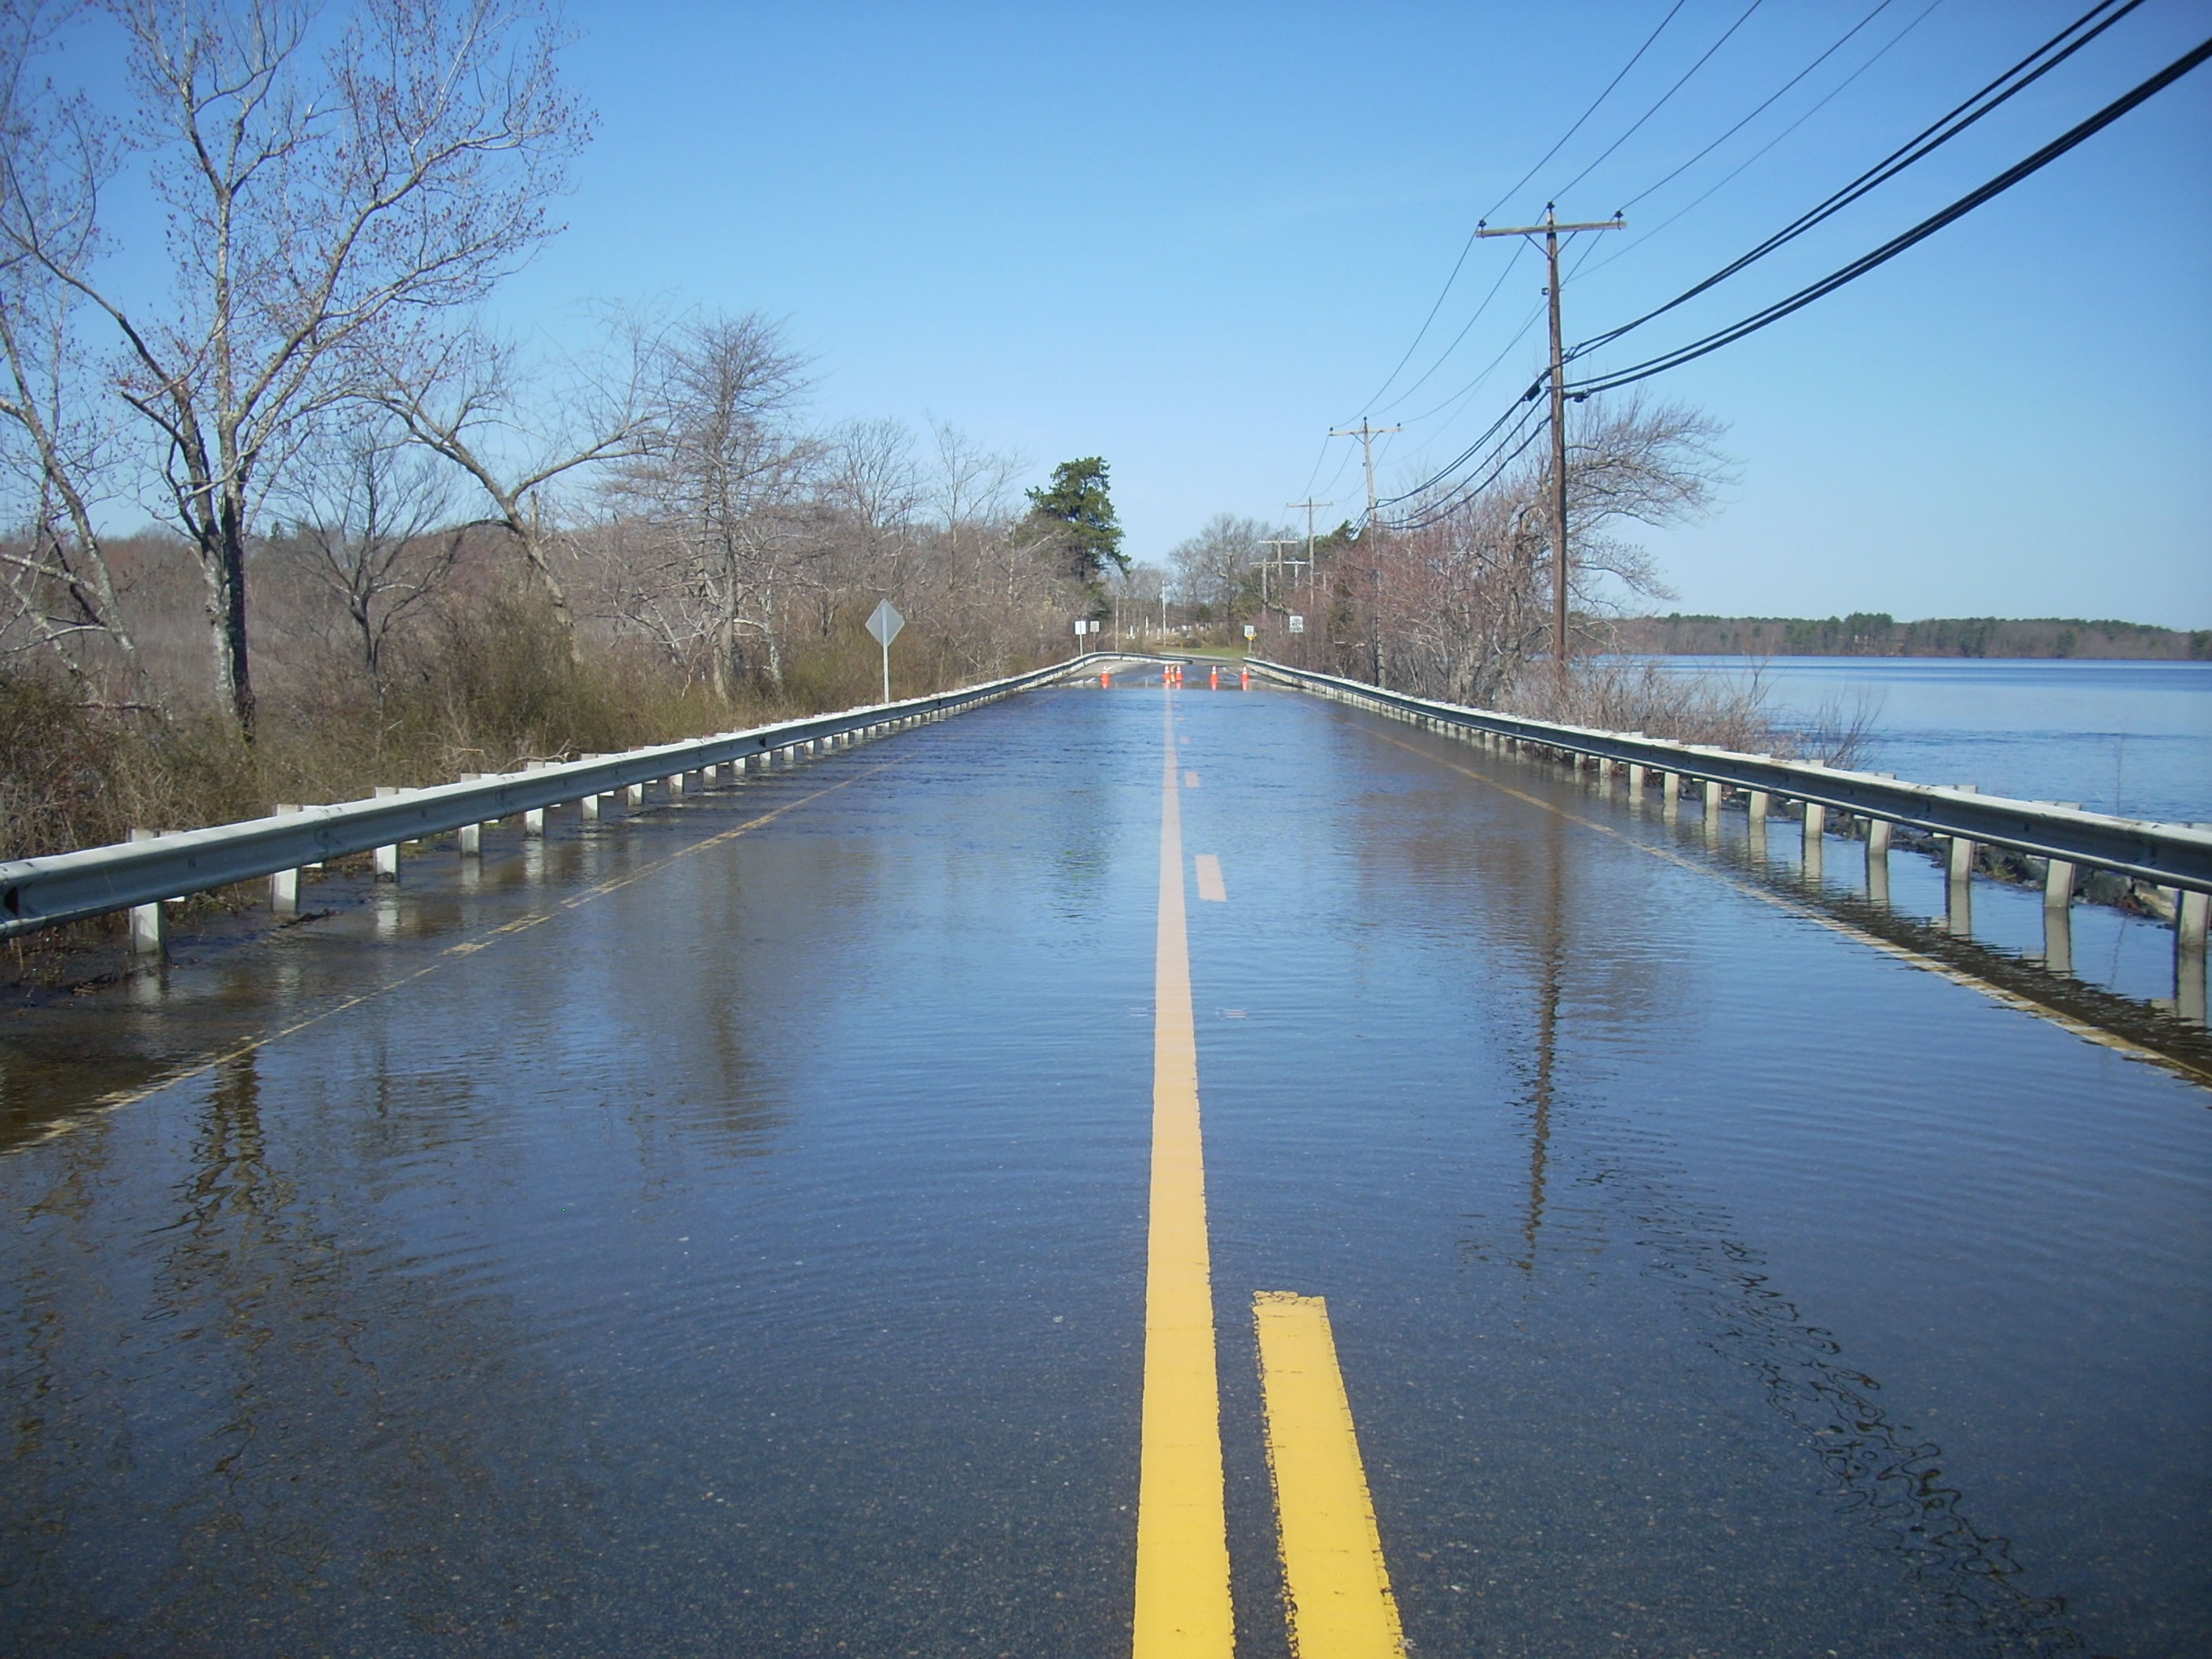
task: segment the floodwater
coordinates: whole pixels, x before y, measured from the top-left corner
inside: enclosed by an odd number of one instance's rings
[[[2179,822],[2212,822],[2212,662],[1969,659],[1669,657],[1652,659],[1672,672],[1708,673],[1740,684],[1755,678],[1785,724],[1865,713],[1875,736],[1867,765],[1924,784],[1975,783],[1983,792],[2029,799],[2062,799],[2124,816]]]
[[[1157,683],[1040,692],[722,792],[524,845],[499,831],[470,881],[450,851],[411,857],[399,892],[310,887],[331,914],[260,939],[181,949],[166,975],[11,1017],[0,1043],[0,1360],[10,1429],[0,1478],[0,1650],[53,1654],[1076,1654],[1127,1650],[1138,1498],[1164,702],[1174,703],[1183,848],[1219,860],[1221,900],[1186,879],[1238,1652],[1288,1653],[1251,1324],[1255,1291],[1326,1297],[1390,1578],[1414,1653],[2163,1656],[2212,1650],[2212,1095],[2185,1079],[1846,934],[1723,847],[1547,773],[1285,691],[1164,691]]]

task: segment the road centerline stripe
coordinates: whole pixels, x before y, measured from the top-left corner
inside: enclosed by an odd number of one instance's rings
[[[1268,1463],[1275,1494],[1291,1652],[1302,1659],[1404,1659],[1403,1636],[1324,1298],[1284,1291],[1258,1291],[1254,1296],[1254,1316],[1261,1369]]]
[[[1194,857],[1194,870],[1199,896],[1203,902],[1225,902],[1227,898],[1224,878],[1218,855],[1202,853]]]
[[[1134,1659],[1232,1659],[1234,1648],[1219,1417],[1219,1400],[1172,709],[1169,703],[1163,777],[1156,963],[1155,1064],[1133,1638]]]

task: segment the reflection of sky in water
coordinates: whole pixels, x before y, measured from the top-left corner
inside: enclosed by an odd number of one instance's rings
[[[1672,672],[1718,673],[1739,681],[1754,671],[1784,720],[1811,720],[1830,708],[1849,715],[1863,705],[1877,737],[1869,765],[1918,782],[1974,784],[1988,793],[2077,801],[2091,808],[2158,819],[2212,820],[2212,663],[1792,657],[1767,659],[1753,669],[1741,657],[1682,657],[1657,659]]]

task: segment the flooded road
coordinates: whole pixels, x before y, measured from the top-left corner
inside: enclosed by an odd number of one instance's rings
[[[0,1355],[10,1428],[0,1484],[0,1650],[67,1654],[1072,1654],[1130,1651],[1167,1291],[1208,1288],[1218,1438],[1215,1490],[1237,1653],[1288,1654],[1277,1487],[1291,1464],[1254,1340],[1256,1294],[1323,1299],[1393,1612],[1415,1654],[2165,1654],[2212,1648],[2212,1094],[1765,898],[1693,836],[1547,773],[1285,691],[1164,691],[1157,683],[1040,692],[724,791],[524,843],[490,834],[480,872],[434,850],[409,860],[404,885],[263,939],[181,952],[165,976],[13,1017],[0,1043]],[[1194,1279],[1162,1279],[1157,1124],[1171,1121],[1170,907],[1187,956],[1189,1158],[1204,1160]]]

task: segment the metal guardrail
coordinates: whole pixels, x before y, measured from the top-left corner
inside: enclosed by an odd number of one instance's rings
[[[1252,658],[1255,673],[1336,699],[1561,751],[1778,797],[2081,866],[2106,869],[2162,886],[2212,893],[2212,830],[2200,826],[2135,820],[2058,805],[1984,795],[1967,789],[1904,782],[1879,775],[1516,717],[1393,692],[1366,684]]]
[[[304,807],[297,812],[27,860],[0,861],[0,938],[182,896],[526,812],[606,794],[699,769],[741,762],[803,744],[943,716],[1093,670],[1117,654],[1095,652],[1037,671],[946,693],[787,721],[769,726],[359,801]]]

